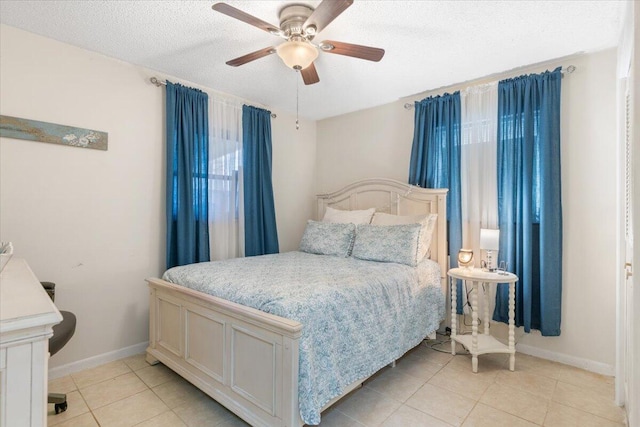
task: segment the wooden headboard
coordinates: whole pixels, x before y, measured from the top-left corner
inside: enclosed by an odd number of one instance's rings
[[[317,195],[317,219],[322,220],[327,206],[345,210],[351,210],[375,208],[377,212],[382,212],[399,215],[417,215],[429,213],[437,213],[438,217],[431,243],[431,259],[439,263],[441,270],[441,285],[444,293],[446,294],[447,285],[446,274],[448,268],[447,253],[446,214],[446,201],[447,189],[426,189],[390,179],[380,178],[374,178],[355,182],[335,192]]]

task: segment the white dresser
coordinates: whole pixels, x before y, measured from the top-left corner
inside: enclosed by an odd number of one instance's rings
[[[12,258],[0,274],[0,427],[45,427],[47,423],[47,398],[48,340],[52,333],[52,327],[63,319],[61,315],[24,259]]]

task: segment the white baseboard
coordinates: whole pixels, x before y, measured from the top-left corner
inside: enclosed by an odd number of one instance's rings
[[[78,361],[52,368],[48,370],[49,379],[54,379],[127,357],[142,353],[146,350],[149,342],[143,342],[131,346]],[[603,363],[542,349],[524,344],[519,343],[516,347],[517,352],[569,365],[607,376],[615,376],[615,371],[614,366]]]
[[[94,356],[89,358],[63,365],[51,368],[48,371],[48,375],[49,379],[53,379],[61,377],[87,369],[127,357],[142,353],[145,351],[148,345],[148,341],[106,353]]]
[[[615,376],[615,366],[603,363],[564,354],[542,349],[524,344],[516,344],[516,351],[525,354],[561,363],[590,371],[596,373],[609,376]],[[517,353],[516,355],[516,366],[517,364]]]

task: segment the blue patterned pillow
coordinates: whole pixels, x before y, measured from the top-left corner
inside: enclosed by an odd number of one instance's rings
[[[407,215],[405,216],[376,212],[373,217],[371,224],[376,225],[397,225],[418,223],[422,225],[418,246],[418,263],[426,256],[429,258],[432,235],[435,228],[437,218],[437,214],[413,215]]]
[[[422,226],[419,224],[411,224],[384,226],[363,224],[358,225],[355,242],[352,254],[353,257],[365,260],[384,262],[392,262],[404,264],[415,267],[418,261],[418,245],[420,233]]]
[[[309,220],[302,238],[300,245],[300,251],[314,254],[331,255],[342,257],[346,257],[350,256],[353,243],[355,237],[356,227],[353,223],[332,223],[320,222]]]

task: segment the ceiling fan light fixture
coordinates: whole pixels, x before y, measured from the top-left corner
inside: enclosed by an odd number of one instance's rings
[[[279,45],[276,49],[278,55],[288,67],[297,70],[301,70],[306,68],[311,65],[318,56],[318,50],[307,41],[291,40]]]

